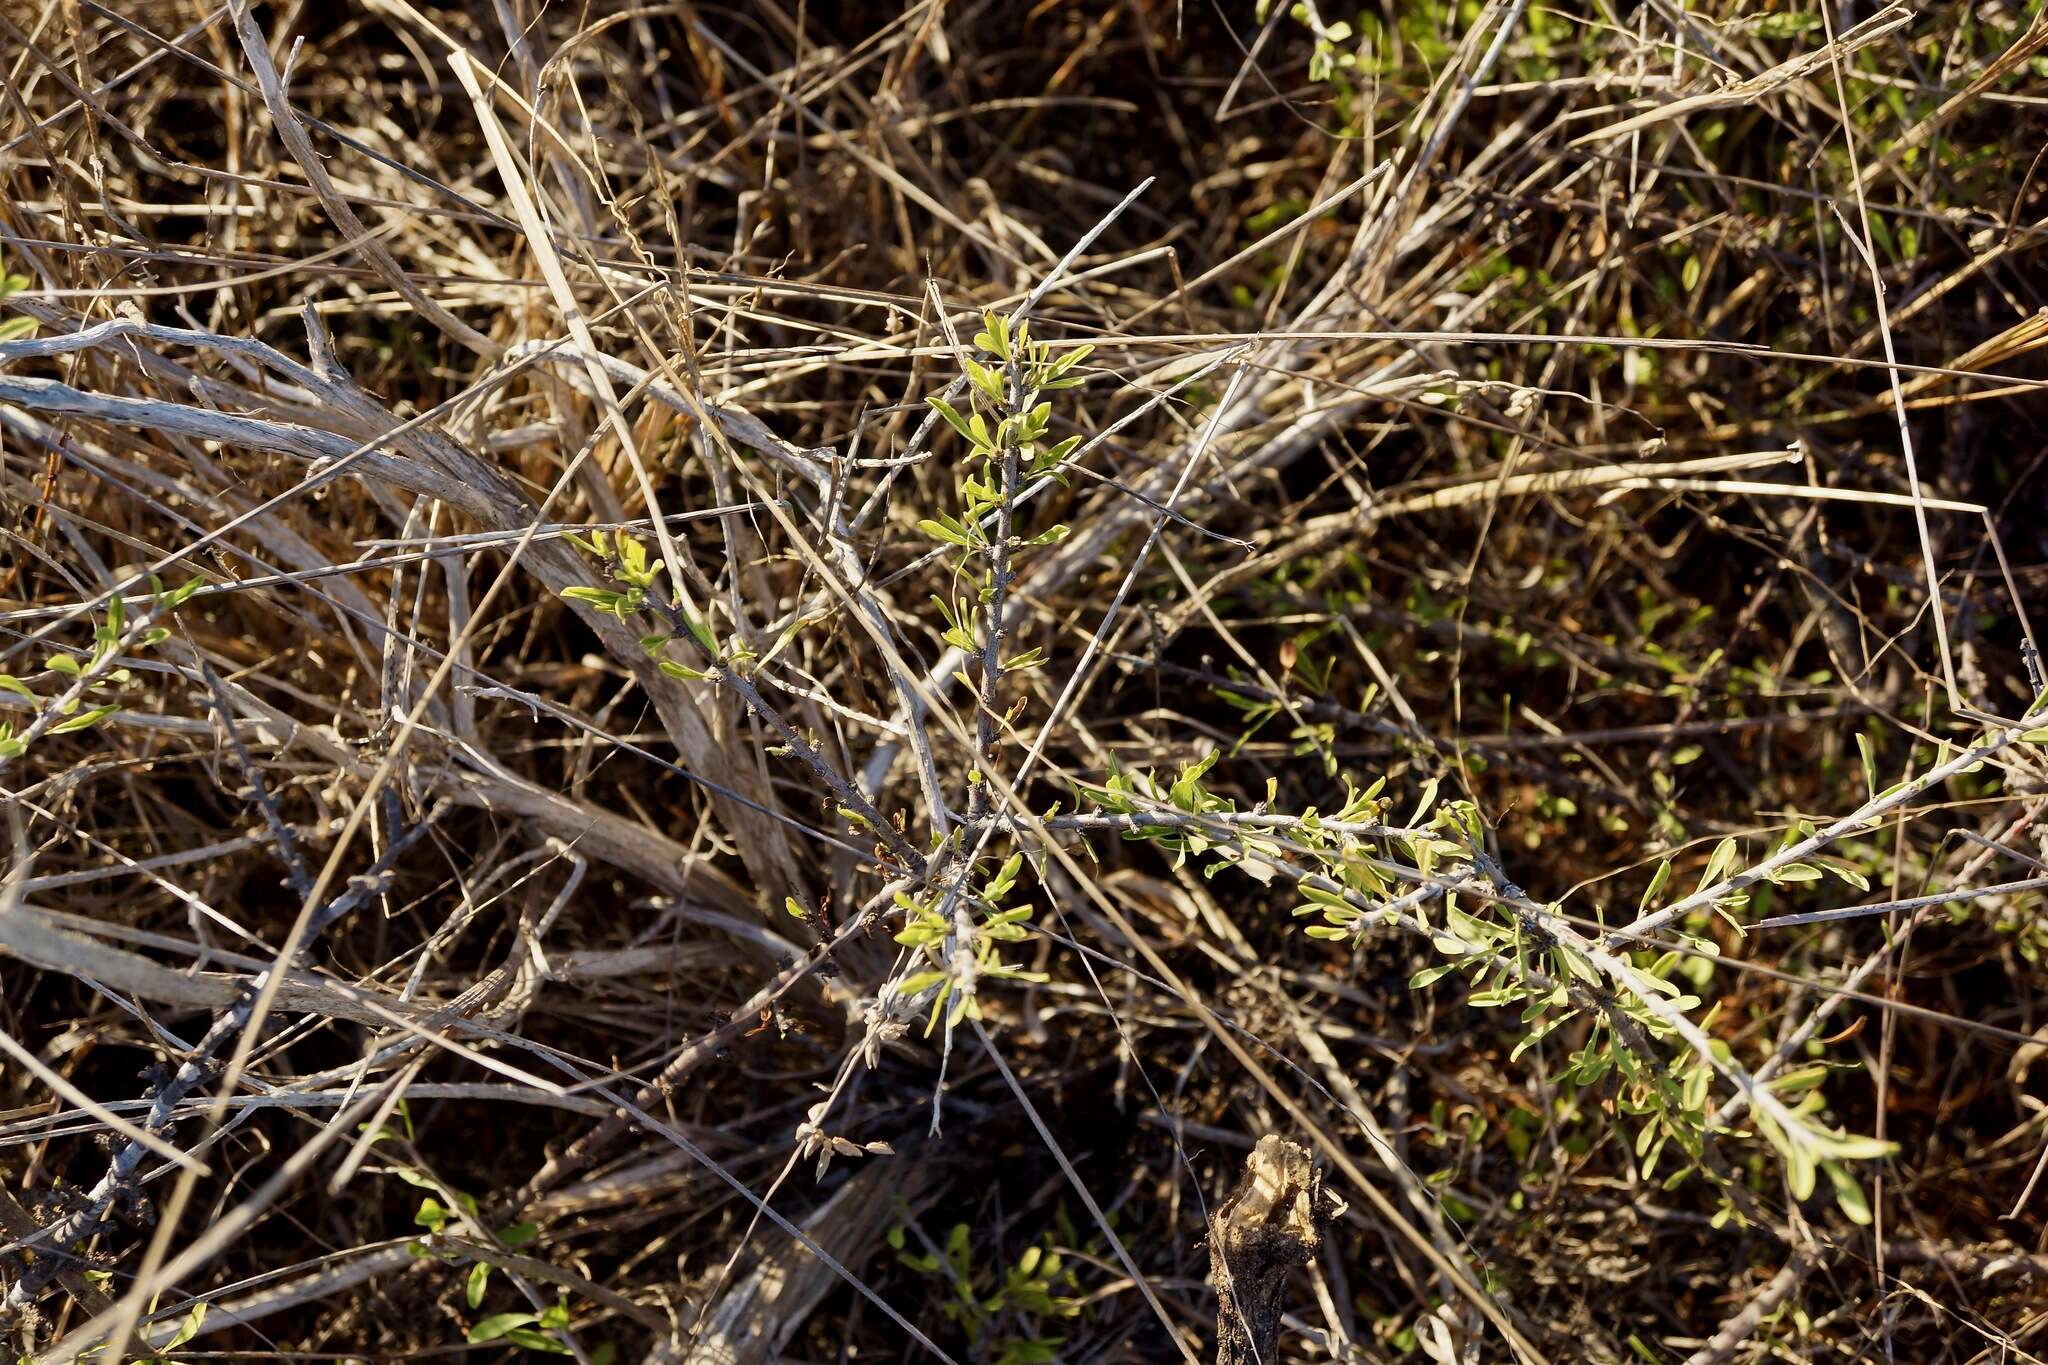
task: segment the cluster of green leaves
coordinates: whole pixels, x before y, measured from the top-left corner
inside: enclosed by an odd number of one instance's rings
[[[423,1231],[406,1246],[407,1254],[415,1260],[434,1260],[453,1265],[471,1254],[445,1238],[452,1225],[483,1226],[483,1212],[478,1198],[436,1179],[419,1166],[400,1157],[379,1170],[425,1192],[411,1221]],[[567,1345],[547,1333],[569,1324],[568,1304],[559,1303],[540,1313],[510,1312],[485,1316],[468,1329],[467,1340],[473,1344],[500,1340],[545,1354],[571,1354]],[[481,1308],[486,1297],[493,1268],[488,1261],[473,1259],[464,1280],[464,1301],[472,1312]],[[401,1100],[395,1112],[400,1126],[382,1125],[369,1139],[372,1145],[387,1143],[407,1149],[415,1134],[408,1106]],[[539,1239],[540,1226],[527,1220],[492,1229],[491,1236],[498,1245],[509,1249],[530,1246]],[[607,1344],[596,1349],[608,1353],[612,1348]],[[368,1133],[367,1123],[358,1130]]]
[[[1307,936],[1332,941],[1350,941],[1361,937],[1374,920],[1357,902],[1383,902],[1397,891],[1372,843],[1348,833],[1333,833],[1328,824],[1384,824],[1390,812],[1383,776],[1361,792],[1348,785],[1346,799],[1334,819],[1326,823],[1314,807],[1306,811],[1294,834],[1311,864],[1334,889],[1305,880],[1297,887],[1304,900],[1293,912],[1297,917],[1315,917],[1321,922],[1305,927]],[[1411,832],[1391,838],[1388,851],[1398,851],[1423,877],[1432,874],[1448,860],[1465,854],[1470,846],[1442,836],[1435,830],[1455,827],[1451,806],[1437,812],[1435,825],[1422,824],[1435,804],[1439,784],[1430,780],[1408,825]],[[1427,905],[1416,906],[1415,916],[1425,927],[1429,926]]]
[[[1163,783],[1148,770],[1130,770],[1115,765],[1100,788],[1081,792],[1081,797],[1102,812],[1141,818],[1164,807],[1197,817],[1237,814],[1236,801],[1210,790],[1202,780],[1221,758],[1219,752],[1212,750],[1201,759],[1180,765],[1172,781]],[[1211,878],[1226,867],[1236,867],[1263,883],[1270,881],[1281,854],[1277,841],[1250,830],[1236,830],[1226,835],[1192,822],[1170,824],[1135,824],[1123,833],[1125,840],[1149,842],[1174,855],[1174,867],[1182,866],[1189,856],[1213,858],[1203,870]]]
[[[907,999],[934,990],[925,1034],[929,1037],[943,1015],[949,1029],[965,1018],[982,1018],[976,987],[981,980],[1006,980],[1043,983],[1050,979],[1046,974],[1027,970],[1001,960],[1001,945],[1027,939],[1032,912],[1028,906],[1004,909],[1004,903],[1016,886],[1024,864],[1022,852],[1011,854],[969,902],[980,914],[971,916],[972,979],[963,979],[957,963],[946,960],[944,944],[958,924],[948,913],[951,901],[965,892],[935,888],[916,898],[898,891],[894,899],[905,915],[904,926],[894,936],[896,942],[914,950],[930,965],[899,980],[897,990]]]
[[[586,536],[569,535],[571,543],[603,561],[614,581],[623,585],[618,589],[580,586],[562,589],[560,595],[566,600],[582,602],[623,622],[647,604],[649,593],[655,586],[659,573],[646,548],[637,538],[625,532],[610,533],[598,528]],[[716,644],[707,633],[699,639],[709,651],[716,654]]]
[[[1293,629],[1279,644],[1280,681],[1287,692],[1320,699],[1330,692],[1337,666],[1339,648],[1347,648],[1345,611],[1370,601],[1370,581],[1361,558],[1347,554],[1350,581],[1318,584],[1316,592],[1329,614],[1325,619]],[[1330,779],[1338,776],[1340,765],[1336,747],[1338,727],[1335,721],[1309,719],[1300,709],[1271,695],[1255,695],[1219,685],[1212,688],[1218,701],[1241,714],[1243,727],[1232,756],[1275,720],[1286,717],[1290,749],[1295,756],[1316,759]],[[1289,565],[1255,583],[1253,591],[1277,611],[1294,611],[1297,588],[1288,580],[1308,565]],[[1348,709],[1369,714],[1380,694],[1378,682],[1366,681],[1362,693],[1346,701]],[[1235,683],[1252,683],[1249,671],[1229,664],[1225,675]]]
[[[558,594],[566,600],[583,603],[624,623],[643,609],[653,609],[679,623],[710,660],[747,675],[787,647],[802,624],[802,617],[793,620],[765,658],[759,657],[737,634],[722,644],[707,624],[688,610],[663,600],[655,590],[661,571],[642,542],[625,531],[609,532],[598,528],[586,536],[570,535],[568,540],[601,562],[618,587],[570,586]],[[717,672],[688,666],[663,656],[678,634],[661,630],[643,637],[638,642],[664,674],[684,680],[715,680]]]
[[[109,699],[133,678],[128,669],[104,667],[120,646],[127,622],[125,600],[111,597],[104,621],[95,629],[93,648],[83,655],[62,649],[46,658],[45,669],[58,678],[65,692],[81,678],[89,679],[79,695],[48,701],[27,683],[12,674],[0,673],[0,690],[22,697],[37,707],[39,715],[46,706],[55,706],[64,718],[49,726],[44,734],[61,735],[91,729],[120,711],[119,702]],[[196,577],[175,589],[167,588],[153,575],[152,619],[160,618],[180,607],[204,582]],[[29,742],[21,736],[30,726],[18,727],[0,720],[0,759],[18,758],[26,752]],[[154,624],[138,634],[130,648],[149,648],[170,638],[169,628]]]
[[[1036,647],[999,656],[1001,595],[1015,567],[1016,552],[1063,540],[1070,528],[1058,524],[1034,535],[1019,535],[1012,500],[1027,480],[1064,480],[1063,466],[1081,444],[1080,435],[1052,439],[1053,405],[1046,395],[1082,385],[1076,369],[1093,348],[1082,346],[1060,353],[1030,335],[1029,324],[986,313],[969,352],[959,356],[965,408],[938,394],[926,399],[936,415],[966,442],[969,452],[958,473],[959,513],[939,511],[917,523],[927,537],[960,552],[954,578],[968,577],[972,593],[932,598],[943,624],[942,640],[983,665],[988,694],[1002,675],[1042,666],[1044,651]],[[943,1017],[949,1030],[964,1018],[981,1018],[976,993],[980,980],[1047,980],[1001,960],[1001,945],[1026,937],[1030,910],[1003,908],[1023,867],[1022,854],[1012,854],[974,894],[967,889],[979,869],[966,867],[945,886],[895,896],[906,917],[896,940],[920,954],[921,964],[895,987],[905,999],[933,992],[927,1036]],[[986,775],[978,765],[968,771],[971,817],[988,811]],[[981,743],[992,746],[995,733],[984,717]],[[858,827],[867,823],[842,807],[840,812]],[[955,675],[971,691],[974,683],[964,670]]]
[[[455,1201],[457,1208],[446,1207],[435,1194],[423,1197],[414,1215],[414,1223],[427,1231],[407,1249],[414,1259],[435,1258],[450,1259],[450,1253],[431,1239],[444,1235],[450,1223],[464,1216],[474,1223],[482,1220],[481,1207],[476,1198],[463,1191],[447,1188],[445,1192]],[[531,1221],[523,1221],[492,1230],[498,1244],[511,1248],[527,1246],[538,1238],[539,1226]],[[490,1267],[482,1262],[472,1267],[467,1283],[466,1298],[471,1309],[480,1306],[488,1281]],[[414,1168],[397,1166],[392,1172],[407,1183],[439,1193],[445,1189]]]
[[[958,517],[942,512],[918,522],[920,529],[933,539],[986,557],[995,551],[983,524],[1001,509],[1006,493],[1001,465],[1014,451],[1021,479],[1063,478],[1062,466],[1082,442],[1079,434],[1051,441],[1052,405],[1045,394],[1077,387],[1084,381],[1074,370],[1093,350],[1083,345],[1056,356],[1049,344],[1031,340],[1028,322],[1018,322],[1013,330],[1008,320],[989,312],[972,344],[992,365],[965,354],[959,359],[970,402],[964,412],[941,395],[929,396],[926,401],[967,443],[971,456],[958,484],[963,508]],[[1031,546],[1054,543],[1069,534],[1066,525],[1056,525],[1022,543]],[[961,619],[942,602],[950,627],[959,627]]]
[[[1037,1335],[1041,1319],[1073,1319],[1081,1314],[1083,1303],[1069,1291],[1079,1288],[1076,1274],[1049,1235],[1028,1248],[997,1277],[992,1271],[978,1271],[973,1262],[971,1231],[965,1222],[953,1225],[942,1248],[920,1252],[907,1250],[907,1225],[897,1225],[886,1236],[903,1265],[921,1274],[946,1280],[951,1292],[941,1303],[942,1312],[970,1337],[976,1357],[1000,1365],[1044,1365],[1056,1359],[1063,1337]]]
[[[974,610],[964,599],[950,603],[935,595],[931,598],[946,625],[941,637],[945,642],[971,655],[978,654],[979,646],[976,636]],[[1025,671],[1042,666],[1046,659],[1044,649],[1035,646],[1000,659],[999,665],[1003,674]],[[1031,543],[1046,543],[1044,537],[1038,537]]]
[[[1549,1084],[1561,1090],[1591,1092],[1638,1163],[1640,1175],[1673,1189],[1703,1170],[1716,1071],[1737,1072],[1730,1048],[1710,1033],[1715,1011],[1697,1014],[1719,950],[1704,921],[1717,914],[1737,929],[1747,893],[1720,887],[1741,861],[1737,842],[1727,838],[1709,856],[1694,896],[1707,895],[1685,926],[1670,926],[1683,946],[1615,958],[1576,939],[1556,903],[1537,916],[1492,903],[1468,911],[1456,890],[1410,901],[1409,916],[1443,960],[1415,973],[1409,985],[1422,990],[1455,973],[1464,977],[1473,1007],[1519,1011],[1520,1035],[1509,1060],[1516,1061],[1570,1025],[1577,1043],[1556,1063]],[[1309,937],[1352,943],[1387,916],[1399,882],[1462,880],[1485,836],[1479,811],[1469,800],[1440,801],[1433,779],[1404,827],[1388,827],[1384,778],[1361,791],[1350,786],[1334,818],[1310,809],[1288,825],[1292,856],[1313,873],[1298,882]],[[1822,1124],[1824,1064],[1779,1076],[1751,1098],[1753,1131],[1779,1153],[1795,1197],[1807,1198],[1825,1173],[1846,1216],[1860,1222],[1870,1213],[1847,1162],[1884,1154],[1887,1145],[1833,1131]],[[1255,833],[1173,824],[1136,823],[1124,837],[1152,842],[1182,864],[1189,854],[1212,857],[1208,874],[1234,865],[1266,881],[1282,856],[1275,840]],[[1231,813],[1235,804],[1202,783],[1216,760],[1214,754],[1181,768],[1175,782],[1163,785],[1147,774],[1113,772],[1095,803],[1106,811],[1136,816],[1165,805],[1195,816]],[[1774,867],[1762,880],[1771,885],[1798,885],[1831,874],[1861,891],[1868,882],[1847,860],[1818,856]],[[1667,887],[1673,865],[1666,859],[1653,875],[1642,905],[1647,910]],[[1814,827],[1801,820],[1785,831],[1780,851],[1812,836]],[[1361,838],[1359,826],[1380,826],[1385,832]],[[1725,1199],[1720,1218],[1736,1216]]]
[[[1340,112],[1347,125],[1352,115],[1351,104],[1357,92],[1357,73],[1360,66],[1360,53],[1353,24],[1344,20],[1325,21],[1315,0],[1297,0],[1288,7],[1289,17],[1309,31],[1314,43],[1308,66],[1308,78],[1314,83],[1330,85],[1340,100]],[[1275,0],[1257,0],[1255,18],[1263,24],[1272,13]]]
[[[1412,911],[1444,961],[1416,972],[1409,985],[1423,989],[1454,973],[1464,976],[1473,1007],[1518,1010],[1522,1034],[1509,1056],[1514,1063],[1560,1029],[1576,1024],[1576,1041],[1547,1080],[1554,1088],[1605,1094],[1618,1136],[1628,1143],[1646,1182],[1675,1157],[1661,1184],[1673,1190],[1703,1171],[1715,1071],[1734,1065],[1729,1045],[1710,1034],[1717,1006],[1695,1017],[1720,950],[1703,921],[1716,914],[1737,931],[1748,893],[1730,889],[1710,897],[1684,925],[1671,927],[1682,947],[1634,952],[1621,960],[1619,980],[1541,922],[1492,908],[1469,914],[1454,891],[1442,896],[1440,921],[1423,902]],[[1783,1107],[1776,1117],[1768,1101],[1753,1108],[1754,1129],[1779,1153],[1795,1197],[1808,1198],[1825,1172],[1846,1216],[1867,1223],[1869,1208],[1845,1162],[1884,1154],[1887,1145],[1831,1131],[1819,1122],[1825,1099],[1818,1087],[1831,1068],[1818,1064],[1775,1078],[1766,1088]],[[1323,855],[1324,875],[1344,883],[1349,896],[1303,886],[1307,903],[1296,911],[1322,919],[1307,932],[1322,938],[1352,938],[1371,921],[1354,900],[1379,896],[1371,858]],[[1449,801],[1437,808],[1427,827],[1389,838],[1406,862],[1425,872],[1476,847],[1478,813],[1469,802]],[[1817,857],[1776,867],[1762,880],[1774,886],[1819,881],[1824,869],[1860,891],[1869,885],[1860,872],[1843,860]],[[1701,873],[1695,896],[1721,884],[1740,865],[1740,848],[1732,837],[1718,844]],[[1648,910],[1667,888],[1673,865],[1668,858],[1654,872],[1640,908]],[[1708,1041],[1704,1055],[1681,1036],[1672,1014],[1689,1017]],[[1799,820],[1782,835],[1781,849],[1811,837],[1812,825]],[[1562,926],[1563,906],[1551,904],[1543,919]],[[1410,827],[1418,827],[1431,802],[1428,792]],[[1725,1200],[1717,1219],[1736,1216]]]

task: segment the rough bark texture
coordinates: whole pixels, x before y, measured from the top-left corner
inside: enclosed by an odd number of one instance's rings
[[[1258,1141],[1238,1185],[1219,1206],[1212,1222],[1210,1241],[1210,1278],[1218,1293],[1216,1365],[1261,1365],[1272,1360],[1290,1271],[1309,1262],[1319,1247],[1323,1224],[1343,1210],[1344,1204],[1325,1189],[1308,1151],[1298,1145],[1270,1133]]]

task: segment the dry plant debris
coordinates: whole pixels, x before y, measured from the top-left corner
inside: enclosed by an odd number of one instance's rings
[[[1868,6],[1132,0],[278,5],[67,0],[0,10],[0,1325],[19,1360],[508,1358],[694,1361],[2034,1361],[2048,1354],[2047,706],[2035,628],[2046,582],[2048,11],[2039,0]],[[1230,1231],[1269,1203],[1292,1230]]]

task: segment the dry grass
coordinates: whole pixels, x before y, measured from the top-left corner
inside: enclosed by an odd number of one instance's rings
[[[1306,1144],[1348,1209],[1283,1290],[1282,1356],[1370,1361],[2024,1361],[2048,1354],[2042,683],[2027,613],[2043,604],[2044,67],[2042,0],[1858,11],[1415,1],[1362,15],[1176,3],[319,6],[68,1],[0,10],[0,505],[0,776],[8,846],[0,931],[0,1292],[22,1358],[404,1359],[456,1352],[699,1361],[1208,1359],[1218,1310],[1203,1233],[1260,1136]]]

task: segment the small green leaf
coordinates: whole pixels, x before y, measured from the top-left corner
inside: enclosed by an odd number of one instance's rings
[[[469,1308],[473,1310],[480,1306],[486,1294],[491,1266],[486,1262],[479,1261],[471,1267],[466,1281],[465,1299]]]
[[[1007,362],[1013,358],[1010,331],[1007,320],[991,312],[984,314],[984,329],[976,335],[975,342],[980,347]]]
[[[963,360],[963,366],[973,385],[994,403],[1001,403],[1004,398],[1004,382],[1001,374],[968,358]]]
[[[178,1349],[197,1335],[207,1313],[209,1306],[206,1302],[202,1301],[194,1304],[186,1315],[173,1335],[160,1350],[167,1353]]]
[[[917,524],[920,530],[932,538],[966,548],[972,548],[975,543],[963,533],[952,529],[938,520],[930,519],[921,519]]]
[[[693,614],[684,611],[679,613],[685,627],[705,652],[715,658],[719,656],[720,651],[715,637],[707,625]]]
[[[418,1225],[428,1228],[430,1232],[437,1234],[442,1232],[453,1215],[448,1209],[433,1198],[427,1198],[422,1201],[417,1210],[413,1221]]]
[[[935,395],[927,397],[926,402],[952,427],[964,438],[973,440],[973,434],[965,418],[950,404],[943,398]]]
[[[488,1316],[480,1320],[468,1330],[467,1339],[472,1344],[487,1342],[505,1337],[516,1329],[528,1326],[539,1320],[536,1314],[529,1312],[506,1312]]]
[[[1872,1211],[1860,1184],[1850,1172],[1837,1162],[1825,1162],[1823,1168],[1833,1187],[1838,1206],[1850,1221],[1860,1226],[1869,1226],[1873,1220]]]
[[[51,727],[49,733],[53,735],[67,734],[92,728],[120,710],[119,706],[103,706],[71,717]]]
[[[614,612],[625,599],[626,594],[616,590],[581,586],[572,586],[561,590],[559,595],[566,600],[585,603],[605,612]]]
[[[1860,731],[1855,735],[1861,757],[1868,790],[1875,796],[1878,790],[1877,769],[1872,744],[1868,735]]]
[[[161,594],[159,598],[159,607],[163,610],[173,610],[184,603],[204,585],[204,580],[196,576],[189,579],[180,587]]]
[[[568,1347],[552,1338],[530,1328],[520,1327],[504,1333],[504,1340],[530,1350],[551,1354],[571,1354]]]
[[[1669,879],[1672,871],[1672,862],[1667,859],[1660,863],[1639,904],[1639,911],[1646,910],[1663,890]]]

